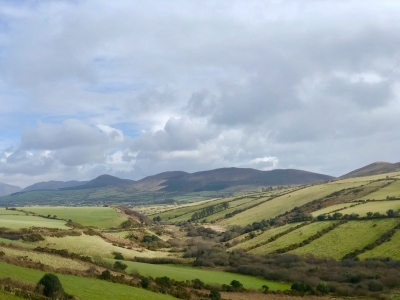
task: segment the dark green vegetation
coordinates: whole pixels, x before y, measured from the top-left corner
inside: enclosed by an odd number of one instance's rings
[[[177,172],[167,172],[145,178],[139,181],[127,180],[107,175],[103,175],[87,182],[70,181],[66,182],[56,182],[52,181],[33,185],[26,188],[22,191],[8,196],[0,197],[0,206],[10,206],[31,204],[46,205],[95,205],[100,203],[115,204],[140,204],[186,202],[207,199],[258,190],[263,186],[293,185],[320,182],[329,180],[334,177],[298,170],[282,170],[262,171],[251,169],[229,168],[219,169],[195,173]]]

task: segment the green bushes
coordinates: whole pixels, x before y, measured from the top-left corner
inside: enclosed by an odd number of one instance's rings
[[[64,291],[61,283],[57,276],[53,274],[49,273],[47,273],[39,280],[38,284],[43,286],[43,295],[50,298],[51,299],[66,299],[67,297],[66,293]]]

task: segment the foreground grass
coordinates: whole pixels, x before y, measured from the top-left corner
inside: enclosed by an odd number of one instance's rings
[[[338,260],[348,253],[357,249],[361,249],[379,238],[383,234],[395,226],[400,221],[397,219],[383,219],[379,220],[355,221],[350,221],[342,225],[327,233],[318,239],[303,247],[298,248],[289,252],[302,256],[309,254],[312,254],[317,257],[326,258],[333,258]]]
[[[27,211],[47,216],[47,215],[51,215],[51,216],[55,215],[59,218],[65,219],[69,220],[70,219],[74,222],[80,223],[85,226],[94,226],[100,228],[110,228],[114,226],[119,226],[123,222],[128,220],[124,217],[119,216],[117,212],[113,208],[109,207],[62,207],[64,206],[56,207],[47,206],[43,207],[27,207],[21,208]]]
[[[58,229],[70,229],[65,224],[65,222],[61,220],[56,220],[39,217],[34,216],[20,215],[2,215],[0,218],[0,227],[3,227],[11,229],[17,229],[35,227],[60,228]]]
[[[219,271],[196,268],[188,266],[170,265],[163,265],[149,264],[136,262],[124,261],[124,263],[128,265],[127,271],[128,273],[136,271],[141,275],[147,276],[158,277],[166,276],[179,281],[183,281],[195,279],[199,279],[208,284],[230,284],[232,280],[237,280],[241,282],[246,289],[260,289],[264,285],[268,285],[271,290],[285,290],[290,289],[290,284],[268,281],[255,277]]]
[[[57,274],[66,292],[75,296],[82,300],[107,300],[111,299],[116,300],[131,300],[129,299],[141,300],[176,299],[172,297],[164,294],[153,293],[146,290],[124,285],[113,283],[91,278],[80,277],[68,275]],[[26,281],[32,283],[37,283],[46,272],[24,268],[0,262],[0,277],[4,278],[8,277],[13,279]],[[12,300],[19,298],[10,298]]]

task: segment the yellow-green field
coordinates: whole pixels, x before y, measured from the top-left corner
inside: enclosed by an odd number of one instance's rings
[[[74,222],[80,223],[85,226],[94,226],[100,228],[110,228],[114,226],[118,226],[127,219],[118,215],[114,208],[110,207],[58,207],[44,206],[42,207],[28,207],[20,208],[24,210],[47,216],[48,215],[55,215],[59,218],[68,220],[70,219]]]
[[[316,222],[307,225],[303,227],[297,229],[281,237],[274,241],[261,246],[251,250],[248,252],[255,254],[264,254],[271,253],[281,248],[283,248],[293,244],[300,243],[318,232],[330,226],[334,222]]]
[[[270,238],[292,227],[294,227],[300,224],[301,223],[289,223],[291,224],[286,224],[282,226],[278,227],[271,228],[265,231],[261,234],[257,236],[252,239],[242,240],[249,234],[245,234],[239,237],[235,238],[235,240],[241,240],[244,241],[232,247],[231,249],[235,249],[239,248],[244,249],[248,249],[258,244],[268,240]]]
[[[35,227],[60,228],[58,229],[70,229],[65,224],[67,222],[60,220],[56,220],[39,217],[33,216],[29,216],[21,214],[22,215],[2,215],[0,218],[0,227],[3,227],[13,229],[17,229]]]
[[[352,207],[350,207],[340,211],[340,213],[345,214],[350,214],[355,213],[360,215],[361,217],[366,216],[367,212],[378,212],[384,214],[390,209],[397,211],[400,209],[400,200],[393,200],[391,201],[385,201],[369,202],[359,205]]]
[[[336,191],[348,188],[355,187],[362,185],[362,182],[344,182],[339,181],[322,184],[307,187],[276,198],[270,201],[261,204],[236,215],[231,218],[221,221],[221,223],[229,226],[234,225],[238,225],[242,226],[263,220],[271,218],[290,210],[297,206],[298,207],[312,201],[326,196]]]
[[[17,246],[25,248],[32,249],[36,247],[36,246],[20,241],[11,240],[3,238],[0,238],[0,244],[11,245]]]
[[[327,233],[318,239],[303,247],[298,248],[289,252],[303,256],[308,254],[312,254],[317,257],[340,259],[345,255],[357,249],[361,249],[379,238],[383,234],[400,222],[400,219],[382,219],[378,220],[350,221],[342,225]]]
[[[60,238],[52,237],[45,237],[45,241],[35,242],[34,245],[43,247],[47,247],[57,249],[67,249],[71,252],[74,252],[82,255],[106,257],[110,258],[114,257],[113,252],[120,252],[127,259],[131,259],[136,256],[147,257],[165,257],[170,254],[166,252],[156,251],[151,251],[143,249],[133,250],[116,246],[103,240],[101,237],[97,236],[82,235],[80,236],[68,236]]]
[[[4,208],[0,208],[0,216],[3,215],[25,215],[25,213],[18,211]]]
[[[79,261],[74,260],[53,255],[45,253],[41,253],[33,251],[23,250],[12,248],[5,247],[0,245],[0,251],[4,252],[6,256],[14,257],[18,257],[25,260],[30,260],[34,262],[39,262],[45,265],[48,265],[55,268],[66,268],[78,270],[84,270],[88,268],[85,264]]]
[[[177,299],[173,297],[163,294],[159,294],[126,285],[118,284],[102,280],[90,278],[80,277],[70,275],[56,274],[60,280],[64,290],[68,293],[78,297],[81,300],[103,300],[107,299],[120,300],[129,300],[133,299],[138,300],[152,300]],[[24,268],[0,262],[0,278],[6,278],[6,277],[36,284],[45,273],[42,271]]]
[[[385,200],[387,196],[392,197],[400,197],[400,180],[397,180],[397,181],[391,184],[386,187],[382,188],[377,191],[360,198],[360,199],[365,200],[369,199],[374,200],[372,199],[379,200]]]
[[[213,270],[202,269],[193,267],[177,265],[158,265],[127,261],[123,262],[128,265],[128,272],[136,271],[145,276],[160,277],[168,275],[171,278],[179,281],[183,281],[195,279],[199,279],[208,284],[225,284],[229,285],[232,280],[237,280],[241,282],[245,288],[252,289],[260,289],[264,285],[268,285],[271,290],[285,290],[290,289],[290,284],[268,281],[255,277]]]
[[[375,257],[390,257],[393,259],[400,260],[400,230],[397,230],[393,237],[388,241],[382,244],[371,250],[361,254],[359,256],[360,259],[363,259]]]
[[[322,214],[327,214],[339,209],[343,209],[355,204],[356,203],[340,203],[342,204],[338,204],[327,207],[314,212],[312,212],[313,217],[316,217]]]

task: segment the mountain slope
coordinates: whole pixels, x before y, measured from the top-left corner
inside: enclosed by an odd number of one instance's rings
[[[361,177],[365,176],[376,175],[387,173],[400,171],[400,162],[396,163],[380,162],[375,162],[373,163],[368,165],[350,172],[338,178],[344,179],[345,178]]]
[[[0,183],[0,196],[11,195],[9,194],[15,193],[21,191],[21,189],[20,187],[7,184],[3,183]]]
[[[121,186],[130,184],[135,182],[136,181],[125,179],[121,179],[117,177],[104,174],[106,175],[101,175],[92,180],[89,181],[82,185],[71,187],[65,188],[61,190],[74,190],[87,189],[100,188],[104,188],[112,186]]]
[[[61,181],[49,181],[45,182],[42,182],[36,183],[25,188],[21,191],[24,192],[36,190],[56,190],[64,188],[75,187],[87,183],[87,181],[65,181],[67,182]]]

